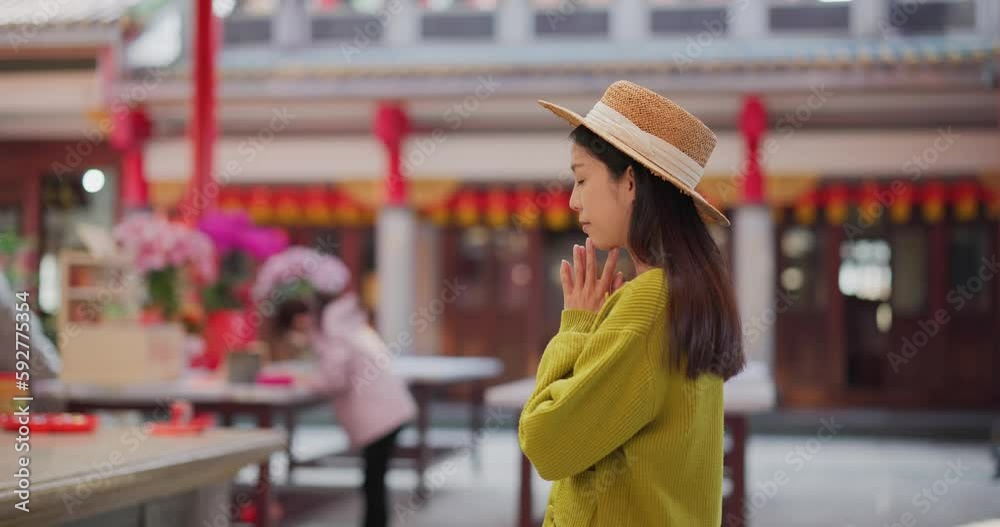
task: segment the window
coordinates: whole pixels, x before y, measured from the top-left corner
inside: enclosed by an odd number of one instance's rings
[[[702,0],[698,1],[684,0],[650,0],[650,31],[655,34],[672,34],[676,35],[695,34],[706,32],[714,37],[722,36],[727,33],[730,19],[729,0]]]
[[[380,41],[383,35],[385,26],[385,19],[388,7],[386,0],[312,0],[308,3],[310,31],[312,39],[317,42],[332,41],[352,41],[360,36],[373,41]]]
[[[927,297],[928,271],[928,241],[925,227],[907,227],[897,230],[893,238],[892,249],[892,274],[893,278],[892,295],[892,309],[898,316],[916,316],[924,311]]]
[[[769,10],[769,26],[772,32],[796,32],[846,34],[849,30],[850,8],[850,2],[825,2],[821,0],[772,0]]]
[[[456,256],[457,268],[457,282],[470,285],[463,294],[458,296],[455,304],[461,309],[477,309],[482,308],[490,301],[489,296],[491,288],[488,272],[488,261],[490,257],[491,232],[488,228],[481,226],[473,226],[462,230],[459,234],[459,248]]]
[[[984,225],[969,224],[953,227],[949,251],[950,259],[949,266],[951,287],[947,295],[948,308],[955,311],[986,312],[990,311],[995,284],[990,280],[994,278],[992,270],[986,265],[992,255],[990,248],[990,230]]]
[[[423,12],[421,19],[421,36],[426,39],[455,40],[491,40],[495,34],[494,14],[497,8],[497,0],[419,0],[418,4]]]
[[[850,296],[863,300],[878,302],[888,301],[891,297],[892,291],[892,271],[890,267],[890,261],[891,251],[889,243],[883,239],[858,239],[844,241],[841,245],[841,262],[838,274],[838,284],[840,292],[846,296]]]
[[[824,274],[824,260],[822,256],[822,242],[821,231],[817,228],[802,226],[793,226],[782,231],[780,240],[781,266],[778,279],[781,290],[792,300],[791,309],[795,311],[807,311],[822,308],[826,303],[826,294]]]
[[[244,46],[249,45],[269,45],[272,35],[271,18],[278,8],[278,0],[215,0],[213,4],[213,10],[216,15],[223,18],[224,25],[223,32],[223,38],[226,45]]]
[[[888,21],[892,27],[902,34],[925,33],[942,33],[952,29],[966,30],[975,28],[975,0],[891,0],[889,7]]]
[[[526,232],[510,229],[495,230],[495,252],[498,262],[498,293],[500,306],[508,311],[518,311],[526,308],[532,297],[532,292],[537,286],[532,267],[530,249],[531,240]]]
[[[572,37],[591,36],[603,36],[609,34],[609,17],[608,8],[611,0],[533,0],[533,4],[536,9],[534,25],[536,36],[568,36]]]

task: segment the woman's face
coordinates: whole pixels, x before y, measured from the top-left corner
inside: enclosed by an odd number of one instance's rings
[[[611,173],[607,166],[584,148],[574,143],[571,152],[571,168],[575,178],[575,182],[570,201],[570,207],[577,213],[584,232],[590,237],[596,248],[606,250],[616,247],[627,248],[628,229],[635,193],[635,183],[632,168],[627,169],[624,176],[616,182],[612,178]]]

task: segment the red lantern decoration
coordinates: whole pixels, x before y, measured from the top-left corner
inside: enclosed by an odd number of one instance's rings
[[[292,188],[279,190],[276,194],[275,205],[275,217],[279,223],[288,225],[295,224],[301,221],[302,217],[302,209],[298,191]]]
[[[486,222],[491,226],[495,228],[499,228],[506,225],[510,214],[510,207],[509,205],[510,199],[506,190],[502,188],[495,188],[488,191],[485,198]]]
[[[306,190],[304,201],[305,201],[304,212],[306,221],[313,225],[328,225],[332,219],[332,213],[328,203],[326,187],[321,186],[315,186]]]
[[[548,228],[554,230],[564,230],[568,228],[572,221],[572,217],[570,205],[570,192],[566,190],[560,190],[552,194],[549,206],[545,208],[544,215],[545,223]]]
[[[878,222],[884,213],[884,207],[879,201],[879,187],[877,183],[869,181],[862,184],[858,192],[858,203],[860,215],[860,220],[864,226],[870,226]]]
[[[803,225],[811,225],[815,223],[817,218],[819,197],[817,191],[813,189],[806,192],[796,200],[793,213],[796,222]]]
[[[832,225],[842,225],[847,219],[849,211],[849,191],[845,184],[835,184],[827,187],[825,196],[826,200],[826,218],[828,223]]]
[[[954,213],[957,220],[962,221],[970,221],[976,218],[979,212],[979,187],[976,183],[969,181],[964,181],[955,185],[953,194],[954,204]]]
[[[450,213],[447,201],[441,201],[425,208],[424,212],[428,219],[434,224],[440,227],[446,227],[450,217]]]
[[[337,222],[344,225],[355,226],[362,224],[362,209],[348,194],[339,190],[336,194],[336,207],[334,210],[334,216]]]
[[[460,226],[467,227],[474,225],[480,220],[480,203],[482,201],[477,191],[471,189],[467,189],[458,192],[455,198],[453,207],[455,219]]]
[[[937,223],[943,219],[945,211],[945,201],[946,193],[945,186],[939,182],[930,182],[925,185],[922,190],[922,211],[924,219],[929,223]]]
[[[223,187],[220,192],[219,199],[219,203],[220,209],[228,211],[236,211],[248,208],[245,202],[244,192],[242,188],[238,187]]]
[[[272,204],[272,191],[267,187],[259,186],[253,188],[250,192],[248,206],[249,213],[254,222],[260,224],[265,224],[273,221],[274,217],[274,212]]]
[[[909,222],[911,217],[913,204],[915,200],[915,191],[911,182],[894,182],[891,188],[893,196],[893,200],[889,208],[890,220],[897,224],[904,224]]]
[[[514,217],[513,218],[514,225],[519,228],[533,229],[539,226],[542,211],[539,206],[536,192],[531,187],[526,187],[518,190],[515,194],[513,200]]]

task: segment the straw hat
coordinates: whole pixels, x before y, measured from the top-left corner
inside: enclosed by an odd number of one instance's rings
[[[649,169],[656,175],[676,186],[683,193],[691,196],[705,219],[729,226],[730,221],[695,190],[703,175],[705,166],[717,142],[715,134],[701,121],[667,98],[629,81],[617,81],[608,87],[600,101],[583,117],[568,109],[541,99],[539,104],[575,126],[583,125]]]

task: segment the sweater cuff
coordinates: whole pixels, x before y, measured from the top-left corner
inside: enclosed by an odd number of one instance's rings
[[[561,314],[560,332],[578,332],[589,333],[597,319],[598,313],[579,309],[564,309]]]

